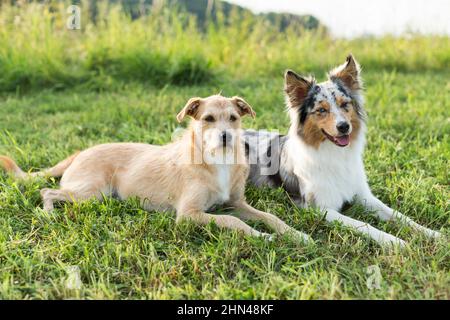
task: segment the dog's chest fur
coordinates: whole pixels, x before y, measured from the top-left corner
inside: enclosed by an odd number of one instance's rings
[[[204,209],[208,212],[215,211],[230,200],[231,196],[231,191],[232,165],[218,164],[214,166],[214,170],[210,178],[209,184],[211,189],[210,195]]]
[[[322,208],[328,208],[339,210],[345,202],[350,202],[357,193],[361,191],[366,180],[362,159],[362,147],[357,140],[355,144],[345,148],[340,148],[327,141],[321,144],[318,149],[306,145],[298,139],[293,138],[288,140],[286,147],[288,160],[292,165],[292,172],[300,181],[302,195],[308,204],[312,204]]]
[[[298,138],[288,136],[284,137],[264,132],[249,131],[244,133],[250,140],[259,134],[258,143],[248,143],[247,150],[258,154],[257,163],[250,163],[251,167],[249,179],[257,186],[265,185],[273,187],[283,186],[298,204],[304,206],[312,205],[323,208],[340,209],[344,203],[351,201],[356,194],[362,190],[366,180],[362,158],[364,143],[364,133],[348,147],[340,148],[325,140],[318,149],[307,145]],[[280,163],[277,172],[267,175],[263,174],[263,167],[273,163]],[[279,142],[267,144],[267,140],[280,139]],[[269,147],[270,161],[267,157]],[[261,141],[266,141],[262,145]]]
[[[231,182],[231,165],[221,164],[220,165],[216,165],[216,183],[218,188],[217,199],[218,203],[223,203],[229,200],[230,196]]]

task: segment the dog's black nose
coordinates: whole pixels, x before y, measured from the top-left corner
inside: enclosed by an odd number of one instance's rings
[[[348,133],[350,126],[347,122],[342,121],[337,124],[337,129],[340,133],[344,134]]]
[[[232,138],[230,134],[225,131],[221,133],[222,141],[223,145],[226,145],[230,143]]]

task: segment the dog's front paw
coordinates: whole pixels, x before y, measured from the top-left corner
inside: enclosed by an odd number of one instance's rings
[[[392,235],[385,233],[379,240],[379,241],[382,245],[390,247],[395,247],[404,248],[407,244],[405,241]]]
[[[273,241],[275,238],[276,237],[272,234],[264,233],[260,236],[262,237],[267,241]]]
[[[294,231],[296,232],[292,232],[291,235],[294,239],[303,243],[313,244],[316,242],[310,236],[304,233],[299,231]]]
[[[441,233],[440,232],[429,229],[426,229],[425,232],[425,234],[429,237],[433,239],[440,239],[444,237],[445,236]]]
[[[261,237],[265,239],[267,241],[273,241],[274,239],[274,235],[266,233],[261,233],[259,237]]]

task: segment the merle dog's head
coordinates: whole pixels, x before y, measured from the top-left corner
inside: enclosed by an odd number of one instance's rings
[[[363,108],[362,81],[360,77],[360,66],[351,54],[349,55],[345,63],[329,72],[327,81],[317,84],[314,78],[301,76],[290,70],[285,73],[285,92],[291,118],[293,131],[302,138],[304,142],[315,147],[319,147],[321,143],[327,143],[331,142],[340,147],[344,147],[348,145],[356,138],[361,127],[361,122],[364,121],[365,113]]]

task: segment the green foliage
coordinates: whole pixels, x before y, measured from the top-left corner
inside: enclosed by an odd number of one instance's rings
[[[0,18],[0,91],[19,91],[31,88],[71,88],[75,85],[90,86],[94,89],[103,88],[115,83],[137,81],[163,86],[166,82],[181,85],[201,83],[213,83],[219,78],[279,76],[288,66],[301,72],[323,72],[352,52],[365,67],[374,70],[394,70],[408,72],[448,69],[450,62],[450,42],[447,37],[428,37],[413,35],[396,38],[387,36],[379,39],[365,38],[350,40],[334,40],[323,29],[298,31],[298,27],[289,27],[283,32],[279,32],[279,26],[251,14],[234,10],[227,13],[227,19],[220,18],[220,12],[216,13],[216,23],[210,23],[206,30],[200,32],[195,18],[189,14],[166,6],[153,8],[148,15],[134,20],[116,6],[109,6],[101,2],[96,13],[96,24],[90,22],[90,8],[88,3],[82,2],[82,30],[68,30],[65,25],[69,15],[63,2],[56,2],[51,5],[29,4],[18,8],[3,3]]]
[[[81,31],[66,31],[63,7],[51,12],[44,7],[35,4],[19,9],[3,6],[0,15],[0,87],[3,91],[0,97],[0,154],[12,155],[25,170],[50,166],[75,151],[103,142],[131,141],[161,144],[169,142],[177,125],[175,116],[189,98],[222,92],[225,96],[242,95],[257,111],[256,121],[244,120],[245,127],[286,132],[289,122],[283,115],[282,72],[287,67],[304,73],[315,72],[319,78],[331,67],[344,61],[346,54],[351,50],[362,64],[367,91],[368,141],[365,159],[369,180],[375,194],[388,204],[426,226],[443,232],[447,237],[436,243],[397,223],[378,221],[357,205],[344,212],[406,240],[410,246],[404,252],[384,250],[369,239],[339,225],[326,223],[319,211],[297,209],[282,190],[247,188],[247,199],[254,207],[274,213],[296,228],[311,235],[316,245],[304,245],[279,236],[271,243],[212,226],[200,227],[189,224],[176,226],[173,214],[143,211],[135,198],[122,202],[110,199],[60,205],[52,215],[42,211],[39,190],[45,187],[57,187],[58,181],[40,179],[19,184],[0,172],[0,299],[130,298],[292,299],[449,299],[449,179],[448,172],[450,153],[448,124],[450,104],[449,40],[443,37],[428,37],[334,40],[321,33],[306,33],[299,37],[292,31],[280,34],[252,19],[238,20],[229,25],[210,25],[204,34],[200,33],[192,19],[163,9],[156,15],[133,21],[114,8],[102,8],[96,25],[85,24]],[[377,265],[382,274],[381,288],[370,290],[366,285],[368,266]],[[82,285],[79,291],[66,286],[68,266],[79,266]],[[21,22],[13,23],[16,14],[21,15]],[[23,94],[22,89],[33,89]]]

